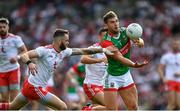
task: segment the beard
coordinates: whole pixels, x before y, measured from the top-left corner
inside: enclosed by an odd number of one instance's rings
[[[7,34],[8,33],[4,31],[0,31],[0,36],[6,36]]]
[[[66,49],[66,45],[62,42],[60,46],[59,45],[60,50],[65,50]]]

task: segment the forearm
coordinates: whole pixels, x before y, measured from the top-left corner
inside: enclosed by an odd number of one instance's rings
[[[88,56],[83,56],[81,59],[81,63],[88,64],[93,64],[102,62],[102,59],[92,58]]]
[[[25,63],[30,60],[29,55],[28,57],[28,53],[25,53],[20,55],[20,60]]]
[[[72,55],[87,55],[99,53],[103,53],[103,48],[72,48]]]
[[[135,63],[129,59],[126,58],[122,56],[118,56],[116,60],[120,61],[121,63],[129,67],[134,67],[135,65]]]
[[[157,70],[161,80],[165,79],[164,78],[164,73],[163,69],[159,66]]]

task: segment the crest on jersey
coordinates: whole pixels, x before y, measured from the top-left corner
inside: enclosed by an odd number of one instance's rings
[[[110,87],[114,87],[114,82],[111,82],[110,85]]]

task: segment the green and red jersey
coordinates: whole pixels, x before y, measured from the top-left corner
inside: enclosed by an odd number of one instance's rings
[[[130,53],[131,43],[129,38],[126,34],[126,29],[125,27],[121,27],[119,33],[117,37],[114,37],[108,34],[108,33],[104,35],[104,36],[100,44],[101,46],[101,47],[105,48],[113,45],[118,48],[121,54],[126,58],[130,59]],[[119,61],[115,60],[112,58],[108,58],[108,66],[107,70],[108,74],[115,76],[117,76],[124,75],[127,71],[128,73],[129,67],[123,64]]]
[[[83,82],[85,78],[85,65],[81,63],[80,63],[73,65],[73,67],[72,68],[77,75],[77,80],[80,86],[83,86]]]

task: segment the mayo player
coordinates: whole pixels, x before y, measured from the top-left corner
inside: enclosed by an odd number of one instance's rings
[[[91,54],[100,53],[104,52],[104,53],[112,55],[113,54],[110,50],[103,48],[67,48],[67,47],[69,43],[69,33],[67,30],[61,29],[57,29],[54,34],[53,37],[53,41],[52,45],[50,45],[43,47],[39,47],[34,50],[29,51],[22,55],[20,57],[21,60],[28,65],[30,75],[26,81],[25,81],[21,91],[17,97],[10,103],[1,103],[0,105],[0,109],[16,110],[20,109],[30,101],[35,100],[53,109],[58,110],[63,110],[67,109],[67,107],[65,103],[56,96],[52,94],[46,90],[45,89],[46,86],[48,81],[54,72],[58,65],[60,65],[64,58],[73,55]],[[30,60],[33,58],[37,58],[37,63],[35,64]]]

